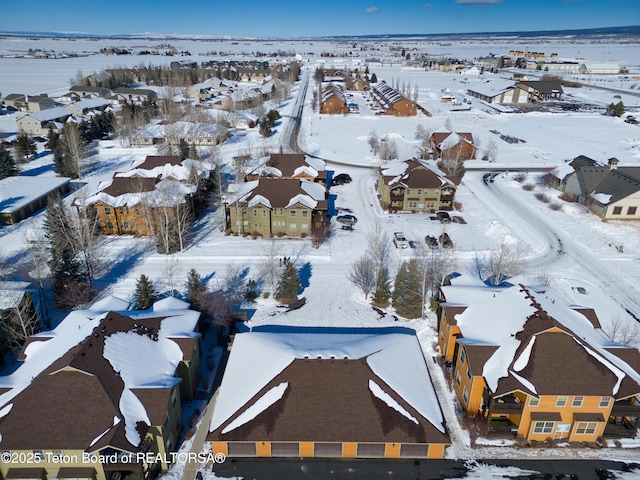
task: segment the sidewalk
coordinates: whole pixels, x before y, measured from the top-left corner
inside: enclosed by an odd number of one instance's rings
[[[197,430],[192,443],[190,453],[198,453],[202,451],[206,437],[207,436],[216,400],[218,395],[219,389],[217,389],[215,393],[207,405],[203,414]],[[194,462],[188,462],[185,466],[182,477],[182,480],[194,480],[195,477],[200,465]]]

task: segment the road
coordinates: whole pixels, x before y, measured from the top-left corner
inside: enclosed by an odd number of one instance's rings
[[[302,479],[314,480],[337,479],[365,479],[369,480],[386,479],[399,479],[436,480],[456,478],[465,478],[469,469],[462,460],[365,459],[359,460],[318,459],[284,459],[280,458],[260,459],[243,459],[226,460],[214,467],[215,476],[261,480]],[[587,460],[533,460],[485,460],[477,462],[489,467],[471,467],[469,478],[478,479],[506,478],[536,480],[548,479],[601,480],[616,477],[608,476],[608,472],[617,470],[622,471],[640,467],[640,465],[613,461]],[[502,475],[495,466],[512,466],[524,470],[521,475]]]
[[[640,322],[640,290],[627,278],[615,273],[576,238],[560,227],[551,223],[535,209],[530,207],[523,196],[515,194],[513,189],[505,187],[502,182],[495,181],[497,173],[476,171],[465,174],[464,183],[477,200],[490,210],[526,242],[535,254],[528,258],[528,267],[533,270],[551,267],[555,270],[561,270],[563,265],[577,265],[588,273],[591,280],[599,284],[600,288],[619,304],[636,320]]]

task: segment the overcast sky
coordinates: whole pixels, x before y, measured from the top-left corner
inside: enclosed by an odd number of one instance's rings
[[[67,0],[32,0],[26,1],[0,0],[0,13],[5,20],[0,31],[23,32],[80,32],[94,34],[121,34],[144,33],[269,37],[311,37],[345,35],[459,33],[577,29],[601,27],[640,25],[640,0],[388,0],[231,0],[227,1],[205,0],[110,0],[106,2]]]

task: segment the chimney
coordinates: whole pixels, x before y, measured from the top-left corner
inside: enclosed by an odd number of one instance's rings
[[[613,157],[608,160],[608,165],[610,170],[616,170],[619,162],[617,158]]]

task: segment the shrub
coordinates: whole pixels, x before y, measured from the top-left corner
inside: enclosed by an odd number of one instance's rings
[[[562,210],[562,206],[560,203],[554,202],[548,207],[554,211],[558,211]]]
[[[526,178],[527,177],[525,173],[519,173],[514,177],[513,177],[516,182],[520,183],[524,182],[524,181]]]
[[[534,195],[535,197],[535,198],[544,203],[549,203],[550,201],[550,200],[549,196],[541,192],[539,192]]]
[[[572,195],[567,193],[568,192],[564,192],[558,197],[562,200],[566,202],[573,203],[577,202],[577,198]]]
[[[531,191],[536,187],[533,184],[529,183],[525,184],[524,184],[522,188],[526,191]]]

